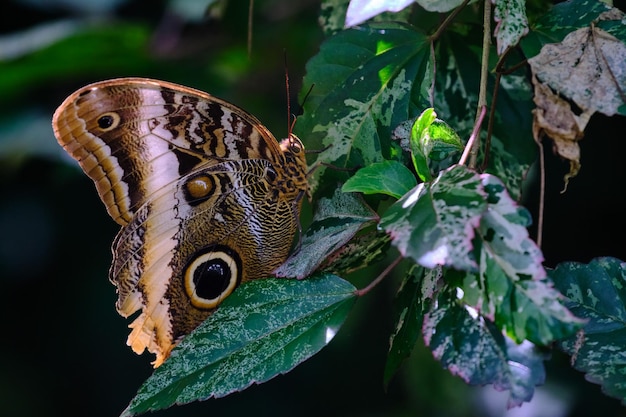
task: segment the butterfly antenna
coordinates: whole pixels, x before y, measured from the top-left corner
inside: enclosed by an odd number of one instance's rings
[[[310,87],[303,99],[302,102],[302,107],[305,104],[315,85],[314,82]]]
[[[283,50],[284,54],[285,79],[285,84],[287,104],[287,109],[288,131],[288,138],[291,140],[292,133],[295,122],[295,117],[292,122],[290,91],[289,75],[286,50]]]

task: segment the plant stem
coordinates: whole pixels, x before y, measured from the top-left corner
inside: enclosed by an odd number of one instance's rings
[[[391,271],[403,258],[402,256],[398,256],[395,260],[388,265],[376,278],[365,287],[361,289],[355,291],[355,295],[362,296],[366,294],[370,291],[384,279]]]
[[[543,145],[540,139],[535,141],[539,148],[539,165],[540,179],[539,202],[538,212],[537,233],[536,242],[538,247],[541,248],[542,246],[543,222],[543,218],[545,203],[545,163],[544,150]]]
[[[473,148],[475,143],[478,142],[478,137],[480,133],[480,128],[482,124],[483,119],[486,112],[486,108],[487,107],[483,106],[479,108],[480,112],[477,120],[475,124],[472,132],[469,138],[462,155],[459,161],[459,165],[465,165],[467,160],[468,156]]]
[[[455,8],[446,18],[433,34],[430,37],[431,44],[440,37],[443,32],[447,27],[454,19],[464,8],[469,2],[469,0],[465,0],[462,4]]]
[[[483,172],[487,169],[489,160],[491,140],[493,130],[493,126],[495,122],[495,116],[498,93],[502,76],[507,73],[504,67],[504,63],[507,56],[512,49],[508,47],[500,57],[495,67],[495,80],[492,95],[491,104],[487,127],[487,132],[485,140],[484,153],[484,157],[480,171]]]
[[[484,0],[483,33],[480,85],[479,90],[478,105],[476,115],[476,123],[479,122],[480,115],[487,104],[487,88],[488,72],[489,56],[491,41],[491,0]],[[470,151],[470,158],[468,166],[472,169],[476,167],[478,151],[480,147],[479,131],[477,137]]]

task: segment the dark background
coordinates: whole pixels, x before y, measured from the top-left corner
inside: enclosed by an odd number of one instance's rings
[[[2,342],[0,346],[0,416],[118,416],[151,372],[149,356],[137,357],[125,344],[128,322],[115,312],[116,289],[107,281],[111,243],[118,227],[107,215],[90,181],[57,145],[50,124],[52,113],[66,96],[88,82],[119,76],[144,76],[163,79],[199,88],[241,106],[257,116],[280,138],[288,132],[285,94],[285,52],[289,71],[293,113],[299,112],[295,101],[307,59],[314,55],[323,36],[317,25],[318,1],[255,1],[252,54],[248,59],[246,47],[248,1],[231,1],[222,19],[191,20],[176,15],[169,1],[119,1],[116,7],[106,2],[76,2],[92,8],[82,11],[68,2],[3,1],[0,10],[0,263]],[[240,393],[155,413],[159,416],[242,415],[273,416],[291,415],[386,416],[625,416],[625,409],[569,366],[568,358],[556,351],[547,365],[547,383],[537,391],[533,402],[506,414],[506,393],[498,393],[489,387],[469,387],[440,367],[421,344],[386,390],[383,385],[383,370],[391,324],[391,301],[397,284],[390,280],[358,301],[346,324],[328,347],[290,373]],[[547,267],[563,261],[587,262],[600,255],[626,259],[624,183],[625,179],[625,118],[596,116],[592,119],[582,146],[582,169],[564,194],[559,194],[567,165],[546,150],[547,178],[544,243]],[[536,215],[538,188],[533,183],[526,194],[525,205]],[[369,275],[350,277],[360,287],[375,276],[370,270]],[[83,28],[94,28],[85,35]]]

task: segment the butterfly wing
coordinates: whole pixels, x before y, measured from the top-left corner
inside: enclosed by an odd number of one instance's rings
[[[113,244],[114,258],[109,277],[118,289],[118,310],[125,318],[141,310],[132,325],[128,343],[138,354],[146,348],[157,355],[155,367],[164,360],[178,339],[196,328],[241,281],[268,276],[286,258],[296,230],[300,196],[307,190],[303,152],[294,157],[288,145],[280,146],[271,134],[257,119],[233,105],[202,92],[173,84],[145,79],[126,78],[93,84],[77,91],[60,106],[53,119],[55,133],[60,143],[92,179],[111,217],[123,226]]]
[[[266,159],[273,163],[277,163],[281,153],[278,143],[271,133],[253,116],[231,104],[201,91],[166,82],[139,78],[122,78],[92,84],[82,88],[67,98],[57,110],[53,118],[54,131],[59,142],[71,156],[77,160],[85,172],[96,184],[98,192],[112,218],[122,225],[128,223],[137,209],[154,193],[199,165],[210,164],[229,159]]]

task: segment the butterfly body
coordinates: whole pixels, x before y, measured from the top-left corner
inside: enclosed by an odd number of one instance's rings
[[[303,145],[293,134],[279,143],[257,119],[236,106],[197,90],[165,82],[139,78],[124,78],[96,83],[82,88],[67,98],[54,115],[53,124],[58,141],[92,179],[111,217],[122,226],[114,241],[110,279],[118,288],[117,310],[126,317],[142,311],[132,324],[128,344],[138,353],[148,350],[156,355],[155,367],[165,359],[176,342],[203,321],[241,282],[269,276],[287,257],[297,230],[301,198],[308,190]]]

